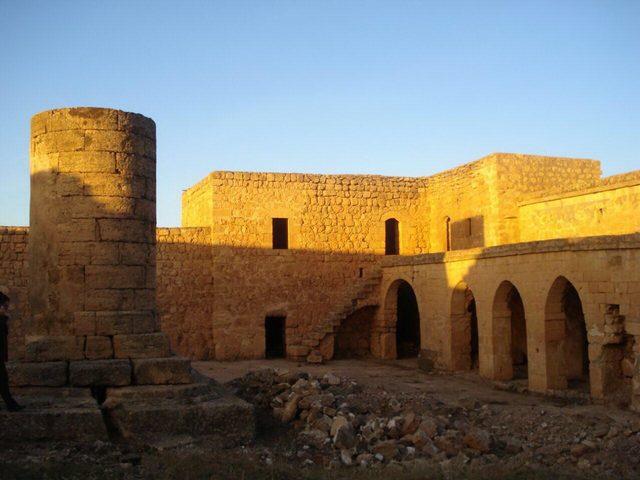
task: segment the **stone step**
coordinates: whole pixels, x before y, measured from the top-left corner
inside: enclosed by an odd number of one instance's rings
[[[96,401],[91,395],[89,389],[69,388],[45,388],[28,387],[11,389],[17,402],[26,408],[19,412],[9,412],[5,410],[0,410],[0,444],[21,442],[54,441],[84,441],[89,442],[97,440],[108,441],[108,435],[101,411]]]
[[[200,438],[205,437],[210,442],[222,447],[249,444],[255,436],[255,417],[253,407],[248,403],[229,394],[220,387],[211,382],[198,384],[175,386],[147,386],[116,388],[108,390],[106,399],[102,406],[109,423],[124,440],[142,444],[152,444],[160,438],[179,435],[187,435]]]

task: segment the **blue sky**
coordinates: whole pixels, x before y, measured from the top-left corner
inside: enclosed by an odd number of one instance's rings
[[[156,120],[158,136],[158,225],[180,225],[180,193],[213,170],[283,171],[330,173],[372,173],[413,176],[428,175],[497,151],[595,158],[601,160],[606,175],[640,168],[640,1],[346,1],[75,1],[0,1],[0,163],[2,167],[0,225],[28,225],[28,149],[30,116],[40,111],[65,106],[105,106],[142,113]]]

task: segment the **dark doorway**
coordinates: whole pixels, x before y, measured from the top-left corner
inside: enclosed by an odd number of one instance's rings
[[[420,320],[417,300],[414,292],[411,286],[407,282],[403,282],[398,286],[397,297],[397,315],[396,338],[397,358],[409,358],[418,356],[420,349]]]
[[[478,327],[475,298],[472,295],[467,307],[467,312],[469,313],[470,329],[470,355],[471,369],[474,370],[479,368],[479,344]]]
[[[399,255],[399,245],[400,241],[399,236],[399,222],[395,218],[391,218],[385,221],[385,255]]]
[[[528,378],[528,369],[526,323],[524,307],[521,297],[517,289],[514,286],[509,293],[507,299],[508,307],[511,313],[511,349],[513,369],[513,378],[520,379],[524,379]]]
[[[265,358],[285,358],[286,354],[285,329],[285,321],[286,317],[282,316],[267,316],[265,320]]]
[[[583,384],[588,385],[589,375],[588,342],[587,332],[582,305],[578,292],[570,282],[566,281],[562,299],[562,306],[565,316],[565,337],[564,341],[566,374],[568,384],[569,388],[580,388]]]
[[[288,249],[288,218],[272,218],[272,241],[273,249]]]

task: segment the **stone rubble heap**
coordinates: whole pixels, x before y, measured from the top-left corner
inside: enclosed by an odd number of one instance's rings
[[[366,466],[394,461],[405,461],[425,457],[444,461],[463,452],[469,458],[492,454],[498,450],[515,453],[521,450],[521,445],[515,439],[499,444],[489,432],[461,422],[451,423],[450,419],[441,415],[431,416],[404,409],[398,401],[392,398],[386,405],[389,415],[371,411],[380,409],[362,402],[356,395],[363,390],[356,382],[328,373],[321,377],[314,377],[304,373],[293,373],[268,369],[250,373],[232,383],[239,396],[253,403],[263,411],[270,411],[275,418],[286,424],[292,425],[297,432],[296,442],[300,448],[297,455],[305,464],[312,465],[315,453],[322,452],[345,465],[357,465]]]

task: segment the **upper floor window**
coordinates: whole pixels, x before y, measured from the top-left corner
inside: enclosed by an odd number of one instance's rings
[[[385,255],[399,255],[400,244],[399,223],[395,218],[391,218],[385,221]]]
[[[273,249],[288,249],[288,218],[272,218],[272,243]]]

